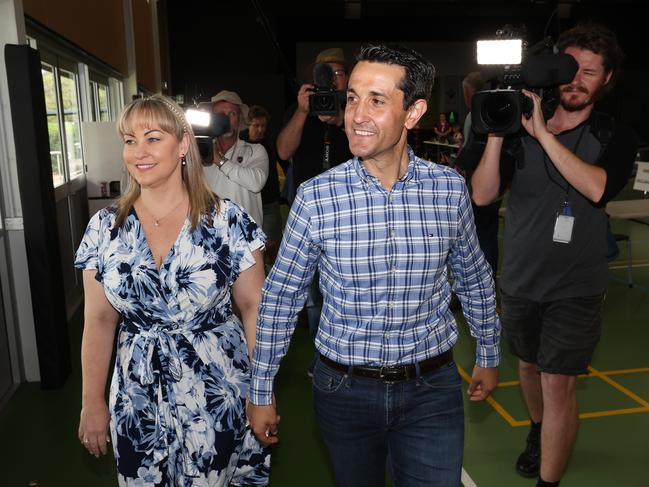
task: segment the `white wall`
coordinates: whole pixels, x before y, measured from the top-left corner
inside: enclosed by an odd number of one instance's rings
[[[121,181],[123,176],[122,151],[123,145],[118,135],[115,122],[82,122],[81,127],[84,146],[84,160],[87,170],[86,177],[88,198],[101,197],[101,182]]]

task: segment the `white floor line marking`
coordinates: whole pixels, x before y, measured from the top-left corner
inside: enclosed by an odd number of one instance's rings
[[[464,487],[477,487],[477,485],[472,479],[463,467],[462,469],[461,476],[461,480]]]

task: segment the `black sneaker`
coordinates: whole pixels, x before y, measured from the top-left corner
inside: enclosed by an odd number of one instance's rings
[[[533,423],[527,438],[527,444],[525,449],[520,455],[516,463],[516,470],[519,475],[529,478],[537,477],[539,475],[540,467],[540,441],[541,423]]]

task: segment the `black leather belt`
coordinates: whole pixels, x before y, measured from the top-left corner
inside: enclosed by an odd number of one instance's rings
[[[379,367],[363,366],[351,366],[351,374],[354,376],[381,380],[387,382],[397,382],[412,379],[417,376],[416,364],[409,364],[407,365],[400,365]],[[440,355],[427,359],[419,363],[419,373],[422,375],[433,371],[453,361],[453,357],[452,350],[448,350]],[[350,366],[338,363],[320,354],[320,360],[326,365],[334,369],[343,373],[349,373]]]

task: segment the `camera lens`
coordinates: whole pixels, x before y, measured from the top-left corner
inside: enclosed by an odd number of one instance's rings
[[[506,93],[493,93],[485,99],[481,112],[482,117],[489,127],[492,127],[494,131],[504,130],[514,122],[517,115],[517,109],[511,96]]]

